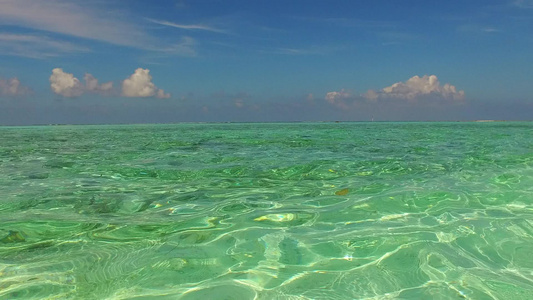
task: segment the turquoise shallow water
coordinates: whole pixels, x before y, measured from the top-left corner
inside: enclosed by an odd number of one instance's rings
[[[91,126],[0,127],[0,298],[5,299],[504,299],[530,299],[533,294],[533,123],[338,123],[264,124],[206,124]]]

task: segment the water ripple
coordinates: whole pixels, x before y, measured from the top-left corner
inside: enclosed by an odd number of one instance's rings
[[[533,205],[533,164],[531,123],[474,124],[468,123],[306,123],[298,124],[205,124],[0,128],[0,274],[0,299],[205,299],[210,298],[271,299],[529,299],[533,288]]]

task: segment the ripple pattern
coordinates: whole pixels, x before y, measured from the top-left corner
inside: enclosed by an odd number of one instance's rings
[[[0,127],[0,298],[10,299],[420,299],[531,299],[533,284],[533,123],[317,123],[277,124],[202,124],[91,126]]]

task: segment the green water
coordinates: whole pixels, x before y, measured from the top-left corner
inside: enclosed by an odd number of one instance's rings
[[[281,124],[189,124],[167,125],[10,127],[0,127],[0,299],[506,299],[531,299],[533,294],[533,123],[497,123],[345,123]]]

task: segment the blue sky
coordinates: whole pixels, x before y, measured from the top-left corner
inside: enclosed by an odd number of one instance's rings
[[[533,0],[469,1],[295,1],[161,0],[157,1],[125,0],[47,0],[0,0],[0,125],[64,123],[139,123],[217,121],[249,121],[414,120],[533,119],[533,97],[530,83],[533,78]]]

